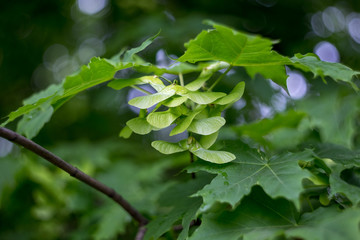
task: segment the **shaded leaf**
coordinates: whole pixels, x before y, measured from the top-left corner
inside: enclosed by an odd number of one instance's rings
[[[331,190],[331,196],[334,197],[336,193],[340,193],[345,194],[345,195],[353,204],[355,207],[360,201],[360,187],[350,184],[345,181],[340,177],[341,173],[344,169],[342,166],[337,165],[331,167],[332,171],[329,178]]]
[[[147,225],[147,231],[145,235],[144,240],[155,240],[157,239],[166,232],[170,230],[176,221],[182,219],[181,224],[182,222],[183,229],[178,238],[179,240],[183,240],[187,239],[189,229],[191,220],[195,219],[198,210],[201,204],[201,198],[195,198],[190,196],[210,181],[209,176],[203,176],[199,175],[196,179],[193,179],[184,183],[178,183],[171,186],[165,191],[163,193],[158,201],[161,206],[164,207],[170,208],[170,211],[157,217],[153,220]]]
[[[24,134],[27,138],[31,139],[31,138],[35,137],[42,128],[50,119],[54,111],[53,107],[48,103],[48,104],[32,110],[32,111],[24,115],[24,116],[18,123],[17,128],[17,132],[20,134]]]
[[[310,176],[309,172],[300,168],[298,164],[299,161],[311,161],[311,152],[307,151],[298,153],[286,153],[268,158],[261,153],[253,149],[248,148],[235,142],[225,142],[227,147],[225,149],[235,154],[236,160],[230,163],[222,165],[216,165],[204,162],[197,162],[188,168],[191,172],[201,171],[206,171],[211,173],[218,174],[211,183],[196,194],[202,196],[206,205],[212,205],[216,202],[226,202],[235,207],[244,196],[250,193],[251,188],[255,185],[260,185],[266,193],[273,197],[284,197],[294,202],[297,207],[299,207],[299,195],[303,189],[301,181],[305,178]]]
[[[202,223],[190,238],[191,240],[215,239],[220,240],[233,240],[244,239],[248,240],[273,239],[274,236],[279,230],[297,226],[298,215],[293,205],[288,201],[282,198],[274,200],[268,196],[259,188],[254,188],[250,195],[244,198],[239,206],[233,211],[229,211],[223,208],[216,212],[210,213],[205,213],[202,219]]]
[[[353,139],[356,127],[355,122],[356,116],[360,108],[358,96],[353,95],[343,96],[339,91],[328,91],[318,96],[316,96],[297,102],[297,107],[299,111],[302,111],[308,114],[310,121],[310,127],[319,129],[320,135],[322,141],[342,145],[351,148],[353,143],[352,139]]]
[[[294,146],[299,143],[302,138],[310,127],[308,125],[304,127],[301,124],[305,119],[307,115],[303,112],[298,112],[290,110],[284,113],[280,113],[276,115],[271,119],[263,119],[253,123],[245,124],[231,128],[241,136],[248,136],[256,142],[269,146],[274,146],[282,148],[289,146],[289,147]]]
[[[352,81],[354,76],[360,74],[358,71],[354,71],[350,68],[346,66],[339,63],[335,63],[322,61],[314,54],[300,55],[302,54],[297,54],[291,58],[292,64],[295,67],[307,72],[312,72],[315,77],[320,76],[323,80],[327,76],[331,78],[336,81],[342,81],[350,84],[355,90],[359,90],[353,81]]]

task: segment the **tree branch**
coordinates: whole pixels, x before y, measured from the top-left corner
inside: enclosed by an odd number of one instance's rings
[[[111,198],[117,203],[135,219],[142,226],[147,225],[148,221],[145,217],[132,206],[119,194],[113,189],[107,186],[93,178],[89,176],[77,168],[66,162],[46,149],[42,147],[34,142],[6,128],[0,127],[0,136],[8,140],[18,144],[40,156],[63,170],[68,173],[73,177],[81,181]]]

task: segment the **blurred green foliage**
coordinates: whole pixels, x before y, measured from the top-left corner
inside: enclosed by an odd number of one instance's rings
[[[315,14],[323,12],[331,6],[340,9],[345,17],[360,12],[360,3],[356,0],[341,1],[259,0],[187,1],[154,0],[150,1],[112,0],[98,13],[89,15],[80,11],[78,1],[10,1],[0,3],[0,117],[5,117],[8,113],[22,105],[22,100],[53,83],[58,83],[67,75],[77,70],[93,56],[111,57],[125,46],[136,47],[146,38],[162,30],[161,38],[140,55],[151,62],[159,61],[157,49],[165,49],[168,54],[179,56],[185,51],[183,44],[203,29],[202,20],[210,18],[238,29],[276,39],[282,39],[274,48],[281,54],[291,56],[295,53],[313,52],[315,45],[321,41],[331,42],[340,51],[340,62],[359,71],[360,48],[346,30],[330,32],[323,26],[325,32],[322,36],[314,33],[312,18]],[[165,158],[149,147],[152,136],[143,137],[135,136],[126,141],[118,139],[116,135],[128,119],[137,115],[127,107],[127,91],[117,92],[107,88],[96,87],[75,97],[55,113],[52,120],[42,130],[35,140],[80,169],[118,190],[146,215],[152,217],[162,211],[163,216],[170,212],[166,205],[158,206],[169,200],[163,198],[176,182],[189,178],[185,173],[177,174],[187,163],[181,155]],[[110,201],[32,154],[24,153],[14,146],[12,153],[0,159],[0,239],[7,239],[66,239],[109,238],[132,239],[136,231],[134,224],[124,211]],[[274,88],[259,75],[252,79],[240,68],[221,84],[218,89],[232,87],[232,80],[241,79],[246,82],[245,105],[226,111],[227,125],[245,124],[223,132],[222,138],[234,138],[234,129],[247,144],[274,152],[284,149],[293,149],[305,139],[307,143],[330,142],[354,149],[359,146],[359,100],[349,88],[329,82],[326,86],[320,79],[309,84],[308,98],[297,101],[289,100],[286,107],[297,109],[300,113],[278,111],[275,101],[282,89]],[[330,180],[338,178],[355,178],[355,183],[360,178],[356,164],[354,171],[340,172],[335,168]],[[265,195],[257,188],[240,206],[257,208],[250,200],[255,195]],[[222,215],[208,217],[207,224],[229,217]],[[251,131],[260,124],[265,135]],[[271,113],[266,117],[259,106],[266,106]],[[274,115],[272,119],[257,123],[253,121]],[[335,186],[342,191],[354,191],[346,186]],[[173,222],[177,222],[179,213],[172,213]],[[186,188],[186,183],[177,188]],[[316,100],[318,108],[313,107]]]

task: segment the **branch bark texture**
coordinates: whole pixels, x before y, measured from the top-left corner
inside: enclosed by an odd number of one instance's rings
[[[83,182],[93,188],[106,195],[112,199],[117,203],[135,219],[142,226],[146,225],[149,221],[119,194],[113,189],[107,186],[86,174],[77,168],[66,162],[62,159],[41,146],[30,140],[20,135],[13,131],[3,127],[0,127],[0,137],[4,138],[10,141],[18,144],[22,146],[40,156],[63,170],[68,173],[73,177]]]

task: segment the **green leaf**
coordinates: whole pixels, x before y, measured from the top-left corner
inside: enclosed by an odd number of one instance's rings
[[[131,220],[128,214],[122,209],[116,206],[112,205],[112,206],[105,209],[101,209],[103,214],[101,216],[101,220],[100,218],[99,224],[96,225],[96,229],[94,233],[94,239],[105,239],[116,238],[117,235],[126,232],[126,224],[131,221]]]
[[[182,133],[182,132],[186,131],[192,122],[195,117],[205,108],[205,105],[199,105],[194,111],[190,112],[190,114],[183,119],[179,121],[179,123],[174,127],[170,133],[170,137],[171,136]]]
[[[274,147],[283,148],[288,147],[292,147],[299,143],[303,137],[310,128],[310,126],[306,125],[308,121],[305,122],[307,114],[303,112],[298,112],[291,110],[284,113],[280,113],[276,115],[271,119],[263,119],[253,123],[245,124],[231,128],[240,136],[246,136],[251,138],[256,142],[267,146]],[[307,126],[303,126],[303,124]]]
[[[226,95],[225,93],[217,92],[189,92],[185,94],[182,95],[187,97],[194,102],[200,104],[208,104],[212,103],[218,99]]]
[[[202,223],[190,238],[190,240],[217,239],[215,240],[235,240],[244,239],[249,240],[270,239],[274,239],[274,235],[282,229],[297,226],[298,213],[292,204],[288,201],[282,198],[274,200],[268,196],[259,188],[254,188],[250,195],[244,198],[239,206],[233,211],[229,211],[223,208],[215,212],[205,213],[202,219]],[[228,186],[223,186],[223,188],[228,188]]]
[[[135,61],[134,60],[134,58],[135,54],[142,51],[147,47],[159,36],[160,32],[160,30],[157,34],[145,40],[139,47],[133,48],[125,52],[124,56],[122,60],[122,62],[126,63]]]
[[[181,219],[181,222],[183,229],[177,239],[182,240],[188,239],[187,238],[191,221],[195,218],[199,208],[202,202],[200,198],[189,197],[204,186],[210,180],[208,176],[203,176],[199,175],[196,179],[193,179],[184,183],[180,182],[172,185],[165,191],[161,195],[157,202],[166,209],[170,209],[171,210],[159,216],[158,216],[147,225],[147,230],[145,235],[144,240],[155,240],[159,239],[161,235],[170,230],[177,221]]]
[[[153,112],[148,115],[146,119],[148,122],[149,123],[153,126],[160,129],[165,128],[171,125],[171,124],[181,115],[171,109],[166,110],[168,111],[158,112]]]
[[[221,164],[227,163],[236,159],[235,155],[229,152],[224,151],[220,151],[208,150],[203,148],[199,148],[191,149],[190,147],[190,151],[196,156],[204,160],[212,163]]]
[[[344,96],[337,88],[335,91],[331,90],[323,93],[319,96],[314,96],[314,97],[305,99],[296,103],[298,110],[307,113],[310,119],[310,127],[318,129],[322,140],[324,142],[332,143],[342,145],[346,147],[351,148],[353,144],[353,139],[356,132],[356,117],[360,109],[359,100],[357,96],[353,95]]]
[[[329,240],[348,239],[355,240],[360,238],[359,224],[360,222],[360,209],[352,208],[341,211],[332,206],[327,208],[320,208],[310,213],[306,213],[303,215],[298,223],[299,227],[292,228],[286,231],[286,236],[290,238],[307,239]]]
[[[79,73],[69,76],[65,79],[64,84],[64,94],[60,96],[58,100],[61,98],[63,98],[74,95],[96,85],[100,84],[107,81],[111,80],[117,71],[122,68],[117,68],[106,59],[104,59],[97,57],[93,57],[90,62],[87,66],[82,66],[82,67]]]
[[[332,171],[329,178],[331,190],[331,196],[334,197],[336,193],[340,193],[345,194],[345,195],[353,204],[355,207],[360,201],[360,187],[348,183],[341,178],[341,173],[344,169],[343,166],[336,165],[331,167]]]
[[[196,119],[193,121],[192,122],[188,128],[188,131],[196,133],[202,135],[209,135],[214,133],[218,131],[225,123],[226,122],[224,118],[220,117],[209,117],[211,118],[200,119]]]
[[[128,103],[133,106],[137,107],[141,109],[146,109],[167,99],[175,95],[176,91],[176,88],[175,90],[174,85],[171,85],[164,88],[164,89],[157,93],[149,95],[137,97],[130,100]]]
[[[158,140],[160,141],[153,141],[151,144],[156,150],[164,154],[171,154],[179,152],[182,152],[187,150],[186,145],[186,140],[183,140],[178,143],[171,143],[164,141]]]
[[[260,185],[266,193],[274,198],[279,197],[284,197],[293,201],[299,208],[299,196],[303,189],[301,181],[305,178],[310,176],[309,172],[300,168],[298,164],[299,161],[310,161],[312,152],[308,151],[297,153],[286,153],[268,158],[258,151],[250,149],[235,142],[225,142],[226,146],[225,150],[230,151],[236,155],[236,160],[230,163],[222,165],[216,165],[204,162],[197,162],[187,169],[192,172],[203,170],[214,174],[218,174],[211,183],[197,193],[197,196],[202,196],[206,205],[212,205],[216,202],[225,202],[231,204],[234,208],[244,196],[250,193],[251,188],[256,185]]]
[[[145,118],[144,118],[136,117],[138,118],[134,118],[126,122],[126,125],[134,132],[138,134],[143,135],[150,133],[153,130],[155,130],[155,128],[149,124]]]
[[[119,137],[125,138],[125,139],[129,138],[132,134],[133,131],[131,130],[129,126],[125,126],[121,131],[120,130]]]
[[[184,87],[191,91],[196,91],[200,89],[205,83],[208,80],[212,77],[214,73],[222,69],[227,68],[230,66],[228,63],[224,62],[216,62],[204,68],[200,74],[198,78],[193,81],[192,81],[186,85]]]
[[[47,105],[43,105],[39,107],[24,115],[24,116],[18,123],[17,128],[17,132],[20,134],[24,134],[27,138],[31,139],[37,135],[38,133],[42,128],[50,119],[54,111],[53,107],[48,103]]]
[[[201,137],[199,142],[201,146],[205,149],[207,149],[211,147],[215,142],[218,136],[219,132],[218,131],[214,133],[209,135],[205,135]]]
[[[348,209],[341,211],[333,207],[319,208],[309,213],[305,213],[300,218],[292,203],[281,198],[275,200],[266,195],[258,188],[254,188],[249,196],[245,197],[237,208],[233,211],[228,211],[224,208],[217,212],[204,214],[201,225],[190,238],[190,240],[210,239],[225,240],[237,240],[241,239],[248,240],[271,239],[306,239],[327,240],[350,239],[354,240],[360,238],[359,224],[360,220],[360,209]]]
[[[340,164],[344,166],[355,166],[360,167],[360,150],[354,150],[354,151],[342,146],[334,144],[330,144],[326,143],[328,144],[318,144],[313,146],[314,150],[314,151],[318,157],[323,158],[329,158],[333,160],[336,163]]]
[[[219,99],[214,102],[215,104],[224,105],[230,104],[235,102],[239,100],[242,96],[244,92],[245,86],[245,82],[241,82],[237,84],[229,94]]]
[[[350,84],[355,90],[359,90],[353,81],[353,77],[360,74],[358,71],[354,71],[350,68],[346,66],[339,63],[335,63],[322,61],[314,54],[300,55],[302,54],[297,54],[291,58],[292,64],[295,67],[307,72],[312,72],[315,77],[320,76],[324,81],[326,76],[330,77],[336,81],[342,81]]]
[[[287,77],[284,65],[290,63],[290,60],[271,50],[273,42],[271,40],[257,36],[248,35],[237,31],[233,29],[219,24],[211,23],[215,29],[201,32],[194,40],[192,40],[185,44],[187,49],[184,55],[177,60],[182,61],[194,62],[203,61],[211,61],[216,60],[226,62],[234,66],[242,66],[246,68],[248,72],[252,77],[257,73],[263,74],[265,78],[270,78],[281,86],[286,87],[286,81]]]
[[[162,104],[168,107],[175,107],[179,106],[183,103],[189,98],[185,96],[174,96],[164,101]]]
[[[131,79],[116,79],[112,81],[108,84],[108,86],[116,90],[119,90],[125,87],[136,85],[149,84],[158,92],[162,90],[165,86],[161,80],[156,76],[145,76],[143,77]]]
[[[28,98],[23,101],[23,106],[12,112],[8,115],[8,117],[7,121],[0,125],[3,126],[13,121],[17,118],[24,115],[29,113],[33,110],[37,111],[39,110],[34,110],[40,107],[47,106],[49,101],[57,95],[61,95],[63,93],[63,89],[62,84],[58,84],[60,85],[51,85],[46,89],[37,93],[33,94],[32,96]]]

